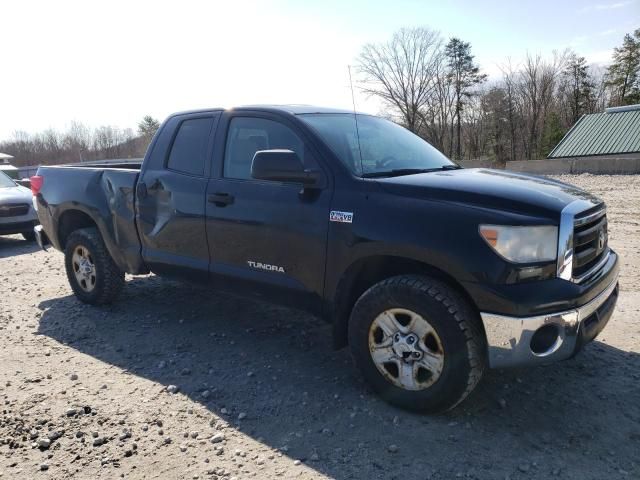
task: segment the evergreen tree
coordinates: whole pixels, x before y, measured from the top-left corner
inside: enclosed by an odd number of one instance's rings
[[[471,44],[454,37],[448,43],[445,48],[445,54],[448,61],[450,81],[453,83],[455,95],[455,112],[454,117],[456,124],[456,130],[455,134],[456,142],[455,159],[462,159],[461,134],[461,115],[466,98],[472,95],[471,88],[486,80],[486,75],[479,73],[479,68],[474,62],[474,57],[471,53]]]
[[[151,139],[156,132],[160,126],[160,124],[158,120],[147,114],[143,119],[138,125],[138,133],[142,136]]]
[[[622,46],[614,49],[613,62],[609,67],[607,73],[607,84],[612,90],[612,105],[616,106],[640,103],[640,29],[636,29],[634,33],[625,35]]]
[[[584,57],[579,57],[576,53],[571,53],[568,58],[566,66],[562,74],[562,80],[561,89],[567,97],[569,123],[574,124],[584,113],[592,113],[595,101],[595,84],[589,72],[589,68]]]

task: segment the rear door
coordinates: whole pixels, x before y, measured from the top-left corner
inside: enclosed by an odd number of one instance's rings
[[[212,140],[221,112],[206,112],[175,116],[168,120],[146,162],[137,187],[137,219],[144,261],[155,273],[208,277],[209,255],[205,224],[207,184],[211,169]]]
[[[238,288],[261,295],[268,295],[270,300],[300,303],[303,307],[315,310],[322,297],[330,203],[332,193],[331,178],[318,162],[318,154],[294,123],[266,113],[230,112],[224,114],[216,141],[216,168],[207,190],[207,233],[211,254],[211,271],[213,279],[222,287]],[[254,180],[250,173],[253,156],[257,150],[289,148],[297,153],[307,168],[323,171],[324,178],[319,188],[302,190],[302,185],[272,181]]]

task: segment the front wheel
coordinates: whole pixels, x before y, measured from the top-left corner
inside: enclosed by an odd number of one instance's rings
[[[426,276],[404,275],[385,280],[373,286],[360,297],[353,309],[349,325],[349,342],[354,361],[374,390],[390,403],[406,409],[429,412],[441,412],[455,407],[473,390],[481,378],[485,367],[485,339],[476,313],[456,291],[444,283]]]
[[[65,264],[68,280],[76,296],[83,302],[96,305],[110,303],[117,297],[124,284],[124,273],[117,267],[109,253],[97,229],[93,228],[84,228],[75,231],[69,235],[65,249]]]

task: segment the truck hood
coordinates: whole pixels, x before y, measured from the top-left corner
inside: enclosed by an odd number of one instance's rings
[[[557,214],[567,205],[576,200],[587,200],[595,205],[602,202],[597,197],[576,187],[558,181],[536,176],[500,170],[474,168],[419,174],[377,179],[381,187],[387,191],[398,195],[443,201],[448,201],[468,205],[529,215],[546,216],[557,218]]]
[[[12,187],[0,188],[0,204],[17,203],[27,203],[31,204],[32,195],[30,190],[24,187],[20,186]]]

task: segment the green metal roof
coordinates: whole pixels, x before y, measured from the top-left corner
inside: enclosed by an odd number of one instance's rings
[[[585,115],[580,118],[548,156],[550,158],[577,157],[599,155],[623,154],[640,152],[640,104],[625,107],[609,108],[603,113]]]

